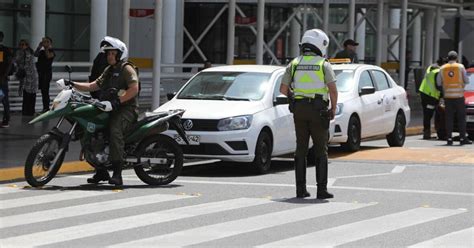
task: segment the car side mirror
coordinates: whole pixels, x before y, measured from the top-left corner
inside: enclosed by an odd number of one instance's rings
[[[371,94],[375,93],[375,88],[372,86],[365,86],[361,88],[359,92],[359,94],[360,96],[365,95]]]
[[[288,101],[288,97],[282,94],[281,94],[277,96],[274,102],[274,106],[279,105],[287,104],[289,103]]]
[[[174,99],[174,97],[177,93],[178,92],[174,92],[172,93],[167,93],[167,95],[166,95],[168,100],[171,100],[173,97]]]

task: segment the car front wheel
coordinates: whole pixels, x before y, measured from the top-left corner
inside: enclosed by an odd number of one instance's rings
[[[361,128],[359,120],[354,116],[352,116],[349,121],[348,128],[348,137],[347,142],[342,144],[342,147],[346,150],[352,152],[357,151],[360,149],[361,137]]]
[[[260,174],[264,174],[268,172],[270,169],[271,163],[272,145],[272,141],[270,136],[268,132],[262,131],[258,137],[255,152],[255,156],[254,160],[252,164],[253,168],[256,172]]]

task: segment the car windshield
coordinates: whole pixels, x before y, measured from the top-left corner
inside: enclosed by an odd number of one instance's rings
[[[336,74],[336,80],[337,78],[336,84],[338,92],[347,92],[351,90],[354,84],[353,77],[353,70],[334,70],[335,76]]]
[[[240,72],[202,72],[193,78],[178,95],[178,99],[195,99],[218,100],[247,101],[260,100],[263,96],[268,87],[270,73]]]
[[[466,84],[465,86],[465,90],[468,91],[474,91],[474,73],[470,73],[472,74],[468,74],[469,78],[469,84]]]

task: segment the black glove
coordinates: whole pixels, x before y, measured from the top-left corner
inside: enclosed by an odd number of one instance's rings
[[[70,86],[74,87],[74,84],[76,84],[72,81],[65,79],[64,78],[64,82],[65,86]]]
[[[110,100],[111,106],[112,104],[112,109],[115,110],[117,110],[120,106],[120,100],[118,96]]]

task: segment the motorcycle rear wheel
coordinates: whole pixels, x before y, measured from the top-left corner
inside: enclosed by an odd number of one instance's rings
[[[42,186],[46,184],[56,175],[60,168],[64,159],[65,153],[60,156],[57,162],[60,165],[54,166],[51,163],[54,159],[59,150],[61,142],[61,138],[50,134],[45,134],[39,138],[33,147],[30,151],[27,157],[25,164],[25,169],[24,173],[26,181],[33,187],[37,187]]]
[[[176,141],[168,136],[159,134],[161,135],[153,136],[141,142],[138,148],[138,153],[137,154],[142,163],[134,167],[135,172],[142,181],[150,185],[166,185],[174,181],[179,175],[183,166],[183,153],[181,148]],[[161,163],[154,163],[151,159],[158,161]]]

